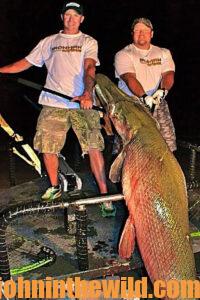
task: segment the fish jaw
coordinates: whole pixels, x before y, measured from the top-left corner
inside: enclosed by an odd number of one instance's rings
[[[119,102],[119,98],[123,98],[131,99],[132,102],[134,102],[138,103],[138,97],[134,96],[130,97],[116,86],[108,77],[103,74],[99,74],[101,73],[97,74],[96,73],[95,81],[96,79],[95,91],[101,103],[105,108],[112,104],[115,104]]]
[[[96,74],[96,80],[95,91],[101,104],[104,108],[108,114],[113,123],[115,128],[120,136],[121,136],[122,140],[126,143],[131,140],[136,133],[138,128],[140,127],[140,121],[138,121],[136,117],[131,127],[129,125],[127,121],[128,107],[124,109],[123,103],[125,98],[129,103],[132,107],[135,103],[140,106],[139,102],[137,97],[130,97],[120,90],[109,78],[102,74]]]

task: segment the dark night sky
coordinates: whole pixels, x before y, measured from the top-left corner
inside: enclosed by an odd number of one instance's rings
[[[175,125],[178,137],[187,139],[192,138],[200,140],[199,130],[200,126],[199,118],[200,104],[200,85],[197,72],[200,66],[200,25],[199,16],[200,0],[157,0],[151,1],[115,0],[83,0],[86,8],[85,12],[86,18],[81,30],[95,37],[99,43],[99,54],[101,66],[97,71],[104,73],[114,79],[113,60],[115,52],[131,42],[130,27],[133,19],[142,16],[150,18],[154,26],[154,35],[153,44],[171,49],[176,65],[176,71],[175,84],[168,97],[168,101]],[[2,66],[24,57],[38,42],[41,38],[59,31],[62,27],[60,16],[60,10],[62,6],[63,0],[0,0],[0,62]],[[23,97],[24,93],[37,102],[38,93],[13,83],[0,82],[0,102],[1,112],[14,128],[25,135],[33,135],[38,114]],[[44,83],[45,77],[45,68],[32,68],[19,76],[40,83]]]

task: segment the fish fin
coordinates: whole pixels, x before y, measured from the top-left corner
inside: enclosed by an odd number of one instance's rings
[[[118,182],[120,181],[122,168],[125,156],[125,151],[122,150],[115,160],[114,161],[111,166],[109,174],[109,178],[113,183]]]
[[[126,259],[130,258],[134,250],[135,244],[135,228],[133,223],[133,219],[129,216],[124,227],[120,240],[119,247],[119,256],[122,258],[126,258]]]

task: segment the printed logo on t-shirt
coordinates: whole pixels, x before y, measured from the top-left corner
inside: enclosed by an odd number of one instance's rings
[[[140,63],[142,64],[146,64],[148,66],[157,65],[161,65],[161,58],[156,58],[148,60],[150,59],[148,59],[140,58]]]
[[[82,48],[82,46],[56,46],[52,48],[52,51],[56,51],[69,52],[81,52]]]

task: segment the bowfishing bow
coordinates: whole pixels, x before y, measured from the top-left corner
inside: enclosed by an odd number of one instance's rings
[[[23,85],[34,89],[40,91],[44,91],[58,96],[68,100],[68,101],[72,101],[73,97],[71,97],[67,95],[62,93],[48,88],[40,84],[33,82],[29,80],[18,77],[15,77],[9,74],[0,74],[1,79],[11,80],[18,83]],[[105,112],[104,108],[94,105],[92,107],[93,110],[96,110],[100,112]],[[74,101],[77,102],[79,101]]]

